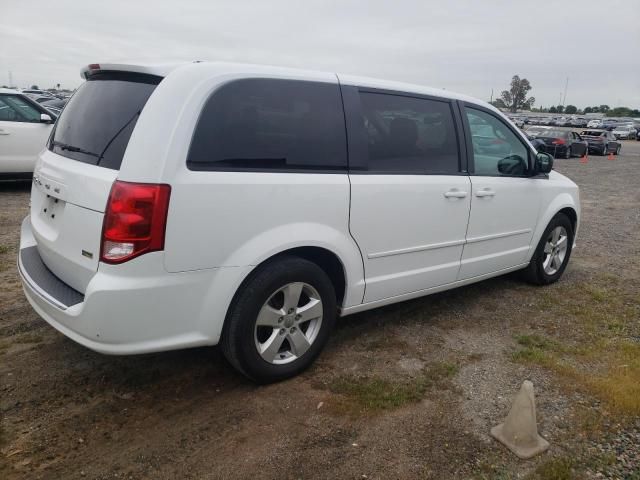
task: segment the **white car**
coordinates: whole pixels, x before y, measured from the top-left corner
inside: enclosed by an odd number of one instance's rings
[[[0,88],[0,178],[17,178],[31,176],[38,154],[44,149],[54,121],[55,116],[43,107],[26,96],[14,90]]]
[[[594,120],[590,120],[587,124],[587,128],[601,128],[602,124],[603,124],[602,120],[598,119],[592,119]]]
[[[220,343],[232,366],[258,382],[271,382],[295,375],[311,364],[326,342],[337,317],[453,288],[521,269],[534,284],[549,284],[561,278],[570,257],[581,214],[577,185],[552,169],[552,157],[535,151],[524,135],[498,110],[484,102],[439,89],[340,75],[261,66],[215,63],[191,63],[172,66],[93,64],[81,71],[86,80],[66,106],[34,173],[30,215],[22,224],[18,266],[27,299],[39,315],[65,335],[91,349],[108,354],[135,354]]]
[[[615,128],[612,132],[616,139],[635,139],[637,134],[636,129],[631,125],[627,124],[625,125],[620,125]]]

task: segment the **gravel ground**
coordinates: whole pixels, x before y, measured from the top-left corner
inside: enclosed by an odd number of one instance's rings
[[[575,298],[580,307],[588,307],[596,300],[575,295],[581,289],[609,278],[637,310],[640,287],[640,142],[625,142],[621,156],[612,161],[594,156],[585,164],[576,159],[556,161],[556,168],[581,185],[583,219],[576,251],[562,281],[548,288],[533,288],[510,275],[459,289],[347,317],[339,325],[316,365],[300,377],[274,385],[257,388],[231,370],[215,347],[132,357],[107,357],[84,349],[54,331],[31,310],[20,289],[15,266],[20,221],[28,211],[28,184],[0,184],[0,410],[2,416],[0,477],[9,478],[362,478],[376,479],[399,478],[640,478],[640,425],[635,418],[609,416],[597,397],[541,365],[513,361],[517,335],[539,333],[572,340],[582,327],[567,321],[576,305],[551,304],[552,299]],[[488,435],[490,428],[502,421],[519,386],[527,378],[535,384],[540,433],[552,443],[549,451],[532,460],[520,461]],[[610,418],[586,433],[584,414]],[[628,327],[640,337],[640,319]],[[388,397],[380,398],[380,391],[390,392]]]

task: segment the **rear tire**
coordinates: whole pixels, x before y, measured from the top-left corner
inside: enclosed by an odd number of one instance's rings
[[[562,213],[558,213],[549,223],[543,234],[528,266],[523,272],[525,280],[536,285],[547,285],[558,281],[563,274],[571,255],[574,235],[572,223],[566,215]]]
[[[572,156],[571,148],[567,146],[564,157],[566,159],[570,159]]]
[[[616,149],[614,154],[617,155],[619,155],[621,150],[621,145],[618,145]]]
[[[326,343],[336,321],[337,310],[334,286],[325,272],[316,264],[298,257],[284,256],[272,260],[258,267],[240,287],[233,300],[226,318],[221,341],[221,348],[228,361],[245,376],[258,383],[269,383],[279,381],[299,374],[313,363]]]

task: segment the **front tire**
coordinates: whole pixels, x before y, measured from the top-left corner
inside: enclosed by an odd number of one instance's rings
[[[568,217],[562,213],[558,213],[550,222],[544,232],[531,260],[529,265],[524,271],[525,279],[529,282],[536,285],[547,285],[558,281],[564,272],[569,260],[572,250],[574,234],[572,224]]]
[[[279,381],[299,374],[312,364],[326,343],[335,323],[337,310],[335,289],[327,274],[316,264],[302,258],[286,256],[277,258],[257,268],[242,285],[233,300],[226,319],[221,342],[222,351],[227,359],[236,369],[257,383],[269,383]]]
[[[564,159],[570,159],[572,156],[571,148],[569,147],[567,147],[565,151]]]

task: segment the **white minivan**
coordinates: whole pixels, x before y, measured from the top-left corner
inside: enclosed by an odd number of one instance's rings
[[[483,102],[442,90],[343,75],[250,65],[197,62],[170,66],[93,64],[81,70],[85,81],[68,103],[35,167],[30,214],[22,223],[19,269],[27,299],[40,316],[68,337],[95,351],[111,354],[132,354],[218,344],[232,365],[256,382],[271,382],[295,375],[311,364],[326,343],[337,317],[479,281],[522,268],[531,282],[544,285],[559,280],[569,260],[580,217],[578,186],[552,169],[552,157],[536,152],[525,136],[499,111]]]
[[[38,155],[44,149],[56,116],[26,95],[12,89],[0,88],[0,180],[4,179],[31,178]]]

